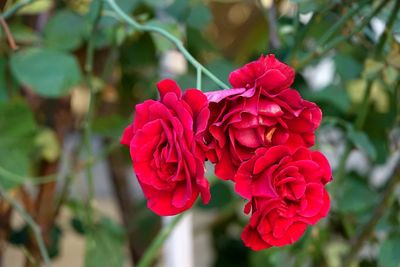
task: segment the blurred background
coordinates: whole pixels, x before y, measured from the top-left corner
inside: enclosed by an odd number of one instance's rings
[[[121,16],[101,0],[1,0],[0,5],[0,199],[0,267],[41,266],[50,261],[54,267],[85,266],[133,266],[140,260],[166,221],[148,210],[132,170],[129,151],[118,144],[123,128],[132,121],[134,105],[150,98],[157,99],[156,82],[165,77],[174,77],[183,89],[196,87],[196,70],[169,41],[154,32],[146,33],[133,28],[121,20]],[[400,267],[400,64],[400,1],[394,0],[279,0],[165,0],[114,0],[124,12],[140,23],[163,28],[180,40],[193,56],[225,83],[232,70],[265,54],[273,53],[296,70],[295,88],[304,98],[317,103],[325,114],[314,145],[327,156],[334,171],[334,180],[328,187],[332,201],[332,207],[328,217],[311,227],[295,245],[255,252],[245,248],[239,236],[248,219],[243,213],[244,201],[233,193],[232,183],[216,181],[212,187],[212,199],[209,205],[196,204],[164,249],[164,255],[156,250],[154,264],[160,267],[329,266],[367,266]],[[207,91],[219,89],[217,84],[203,75],[202,90]],[[190,266],[171,264],[169,257],[189,258]],[[209,167],[208,176],[213,180],[213,170]]]

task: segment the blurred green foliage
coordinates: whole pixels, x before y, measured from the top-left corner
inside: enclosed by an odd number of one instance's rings
[[[400,196],[398,190],[391,194],[381,213],[373,212],[385,198],[388,180],[400,175],[398,155],[400,146],[400,12],[395,13],[397,0],[387,0],[381,10],[358,33],[351,32],[384,2],[376,0],[362,1],[282,0],[278,1],[194,0],[157,1],[153,0],[117,0],[118,5],[138,22],[163,28],[183,42],[191,54],[225,83],[232,69],[259,57],[261,53],[272,53],[295,68],[297,72],[294,88],[300,91],[304,98],[317,103],[325,115],[318,138],[319,149],[333,155],[334,181],[329,188],[332,204],[330,215],[308,231],[296,245],[253,252],[244,247],[240,239],[240,231],[249,219],[241,215],[244,204],[227,183],[217,182],[211,188],[213,198],[208,206],[198,205],[201,212],[216,219],[209,226],[215,258],[214,267],[299,266],[344,266],[344,259],[356,247],[351,266],[371,266],[390,267],[400,266],[399,250],[400,242]],[[123,223],[119,223],[95,209],[93,221],[88,221],[87,197],[70,198],[70,191],[79,172],[94,159],[85,157],[83,145],[77,146],[69,157],[72,162],[67,174],[74,179],[59,180],[58,167],[64,163],[62,148],[70,134],[82,134],[85,125],[90,94],[88,84],[94,85],[93,117],[89,121],[92,130],[106,148],[103,157],[109,161],[115,179],[129,179],[115,171],[129,165],[129,152],[107,147],[118,140],[124,126],[131,122],[134,105],[147,99],[157,97],[155,83],[166,75],[160,60],[175,47],[169,41],[155,33],[142,33],[121,22],[113,10],[105,4],[100,20],[94,25],[100,0],[39,0],[5,19],[12,36],[7,36],[4,27],[0,33],[0,186],[20,200],[34,219],[49,228],[43,234],[51,257],[60,257],[60,241],[70,233],[57,223],[59,214],[56,209],[69,207],[72,227],[87,240],[84,266],[121,266],[128,260],[127,247],[137,261],[160,228],[159,219],[148,211],[143,203],[134,197],[127,209],[116,188],[116,200],[119,204]],[[7,229],[0,226],[0,232],[6,231],[6,241],[1,234],[0,241],[20,246],[39,260],[30,231],[26,226]],[[326,84],[311,89],[307,68],[321,69],[321,60],[329,60],[333,67],[332,79]],[[196,69],[189,65],[186,70],[173,74],[183,89],[196,87]],[[368,167],[365,171],[347,169],[349,153],[358,151],[362,154]],[[389,174],[385,181],[373,181],[372,169],[393,160],[398,166],[388,166]],[[94,24],[93,73],[87,74],[87,50]],[[354,246],[375,214],[380,215],[359,248]],[[217,90],[218,86],[209,78],[203,76],[202,85],[204,91]],[[0,198],[0,221],[9,220],[7,208],[1,208],[4,201]],[[386,37],[382,46],[377,47],[382,37],[375,29],[378,24],[386,25],[382,35]],[[5,13],[19,1],[7,0],[0,5]],[[15,52],[9,44],[11,37],[19,47]],[[340,40],[324,54],[318,54],[335,41]],[[122,160],[122,167],[111,160],[119,155]],[[306,23],[303,16],[310,12],[313,17]],[[338,138],[329,139],[329,133],[340,133]],[[43,176],[48,179],[46,183],[33,180]],[[41,206],[53,212],[45,214],[39,211]],[[325,73],[316,72],[311,79],[315,80]],[[51,194],[50,200],[45,201],[39,196]],[[355,10],[354,15],[342,20],[351,10]],[[26,193],[27,188],[33,189],[37,194]],[[275,37],[279,41],[277,46],[271,44]],[[309,55],[310,61],[302,65]]]

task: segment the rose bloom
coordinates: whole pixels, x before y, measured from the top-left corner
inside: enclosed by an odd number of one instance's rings
[[[242,236],[245,245],[255,250],[259,250],[274,246],[282,246],[293,243],[299,239],[309,225],[314,225],[322,218],[326,216],[330,207],[330,200],[324,185],[332,180],[332,174],[329,164],[325,157],[318,151],[312,151],[302,146],[293,152],[287,146],[276,146],[269,148],[259,148],[251,159],[241,165],[235,178],[235,191],[246,199],[250,200],[245,209],[246,214],[253,210],[250,221],[243,231]]]
[[[204,165],[205,156],[202,146],[203,135],[207,125],[209,114],[207,98],[201,91],[194,89],[187,89],[182,96],[181,90],[174,80],[165,79],[157,84],[161,100],[148,100],[136,106],[136,112],[133,123],[126,128],[121,139],[121,143],[129,147],[134,169],[145,196],[148,201],[148,207],[158,215],[175,215],[191,207],[200,193],[204,204],[210,200],[209,184],[204,175],[205,170]]]
[[[205,136],[205,142],[208,147],[207,157],[211,162],[216,163],[215,172],[218,177],[232,180],[240,164],[252,157],[257,147],[268,147],[285,144],[292,149],[302,146],[309,147],[314,144],[314,132],[320,123],[322,115],[321,111],[316,104],[302,99],[298,92],[289,88],[294,78],[294,71],[288,66],[276,60],[272,54],[250,63],[231,73],[229,79],[232,85],[237,88],[206,93],[211,113],[207,132]]]

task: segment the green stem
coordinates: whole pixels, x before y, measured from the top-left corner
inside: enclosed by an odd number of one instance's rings
[[[337,33],[340,28],[350,19],[357,13],[365,6],[371,2],[372,1],[368,0],[362,2],[357,6],[353,8],[342,17],[331,27],[328,30],[318,41],[317,43],[317,47],[321,47],[323,45],[336,33]]]
[[[399,12],[400,6],[400,1],[395,1],[395,6],[394,4],[393,10],[389,18],[384,32],[381,36],[376,47],[375,53],[373,57],[378,58],[382,52],[385,44],[392,31],[394,24],[394,23]]]
[[[393,198],[394,193],[397,186],[400,181],[400,160],[398,160],[396,168],[393,175],[389,181],[385,190],[382,197],[381,201],[368,221],[363,227],[360,232],[352,241],[352,245],[350,251],[345,259],[344,264],[345,267],[352,266],[353,261],[364,244],[369,238],[374,231],[375,228],[381,218],[391,205]]]
[[[196,88],[201,91],[202,89],[202,72],[201,68],[197,68],[197,73]]]
[[[346,36],[340,36],[334,39],[323,48],[322,47],[318,47],[301,61],[298,65],[297,63],[296,69],[299,70],[303,68],[311,62],[316,59],[323,56],[334,48],[341,43],[348,40],[363,29],[370,21],[371,19],[377,15],[390,0],[383,0],[371,13],[371,14],[364,19],[362,23],[358,26]]]
[[[86,168],[86,174],[88,189],[87,210],[88,208],[88,223],[89,225],[93,224],[92,211],[91,207],[91,203],[94,197],[93,164],[93,150],[91,142],[92,138],[92,128],[91,123],[93,115],[95,96],[94,88],[92,83],[93,77],[93,67],[94,45],[94,41],[96,30],[96,28],[101,16],[102,5],[103,3],[99,1],[99,5],[96,11],[96,15],[92,25],[91,33],[86,52],[86,57],[84,69],[86,74],[86,82],[90,92],[90,96],[89,100],[88,109],[84,123],[83,140],[89,162]]]
[[[307,34],[318,18],[318,17],[323,16],[335,5],[335,1],[331,1],[328,5],[321,10],[321,11],[314,14],[313,15],[308,23],[299,31],[298,29],[300,24],[299,23],[299,12],[297,11],[295,17],[296,15],[295,22],[295,29],[297,33],[295,37],[294,44],[294,45],[289,54],[288,58],[288,62],[293,62],[293,61],[296,57],[298,50],[300,49]]]
[[[47,251],[44,240],[43,240],[40,227],[37,225],[33,219],[18,202],[13,197],[9,196],[5,189],[5,187],[4,189],[0,183],[0,195],[5,199],[30,227],[34,235],[38,245],[41,255],[46,267],[51,267],[51,263],[50,258]]]
[[[36,0],[21,0],[16,4],[5,11],[1,16],[5,19],[9,18],[10,17],[20,9],[27,5],[28,5],[34,2]]]
[[[219,86],[222,88],[227,89],[230,87],[224,83],[220,80],[191,55],[184,46],[181,41],[167,31],[161,28],[155,26],[149,25],[145,25],[140,24],[129,16],[122,10],[120,8],[115,2],[115,0],[105,0],[109,5],[121,19],[137,30],[144,32],[154,32],[159,34],[164,37],[176,46],[176,47],[183,55],[196,69],[200,68],[202,72],[212,80]]]
[[[355,122],[355,126],[357,130],[361,130],[364,124],[368,113],[369,107],[369,100],[370,94],[372,90],[373,81],[372,79],[368,79],[367,82],[366,89],[365,89],[362,101],[362,105],[359,112]]]
[[[137,266],[138,267],[150,267],[154,260],[161,247],[170,234],[178,223],[184,216],[186,214],[182,213],[173,218],[173,220],[167,225],[163,227],[156,237],[152,242],[139,262]]]
[[[34,185],[36,185],[54,181],[57,179],[57,174],[52,174],[44,176],[33,177],[27,176],[22,176],[12,172],[0,166],[0,176],[3,178],[15,183],[24,183],[27,179]],[[75,176],[79,173],[84,169],[88,168],[89,165],[94,165],[98,162],[104,159],[105,155],[106,156],[116,148],[119,147],[119,142],[115,141],[105,148],[93,159],[89,159],[83,162],[80,166],[69,173],[70,176]]]

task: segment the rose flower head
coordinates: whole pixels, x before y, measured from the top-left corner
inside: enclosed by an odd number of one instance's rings
[[[200,193],[204,204],[210,200],[209,184],[204,175],[205,170],[204,166],[205,154],[202,147],[203,137],[209,116],[208,103],[206,96],[200,91],[196,89],[188,89],[182,94],[181,90],[174,80],[165,79],[157,84],[160,95],[160,101],[149,100],[137,105],[134,120],[125,130],[121,139],[121,143],[129,147],[134,170],[147,200],[149,209],[162,216],[177,214],[191,207]]]
[[[238,170],[235,179],[235,191],[242,196],[250,201],[244,210],[248,213],[252,210],[250,221],[243,231],[242,236],[245,245],[255,250],[264,249],[273,246],[282,246],[291,244],[300,238],[308,226],[316,224],[319,220],[327,215],[330,207],[329,195],[324,187],[333,178],[328,161],[319,151],[312,151],[305,147],[301,147],[294,151],[290,151],[286,146],[276,146],[269,148],[259,148],[251,159],[243,163]]]
[[[208,147],[207,157],[211,162],[216,163],[215,172],[219,178],[233,180],[236,172],[241,163],[252,157],[256,149],[260,147],[268,147],[286,144],[290,149],[295,149],[300,146],[309,147],[314,144],[314,133],[320,123],[322,115],[321,111],[316,104],[303,99],[297,91],[289,88],[294,78],[294,72],[290,67],[276,60],[272,54],[250,63],[239,69],[232,72],[230,76],[230,83],[237,88],[206,93],[209,102],[209,107],[211,114],[205,137],[205,142]]]

